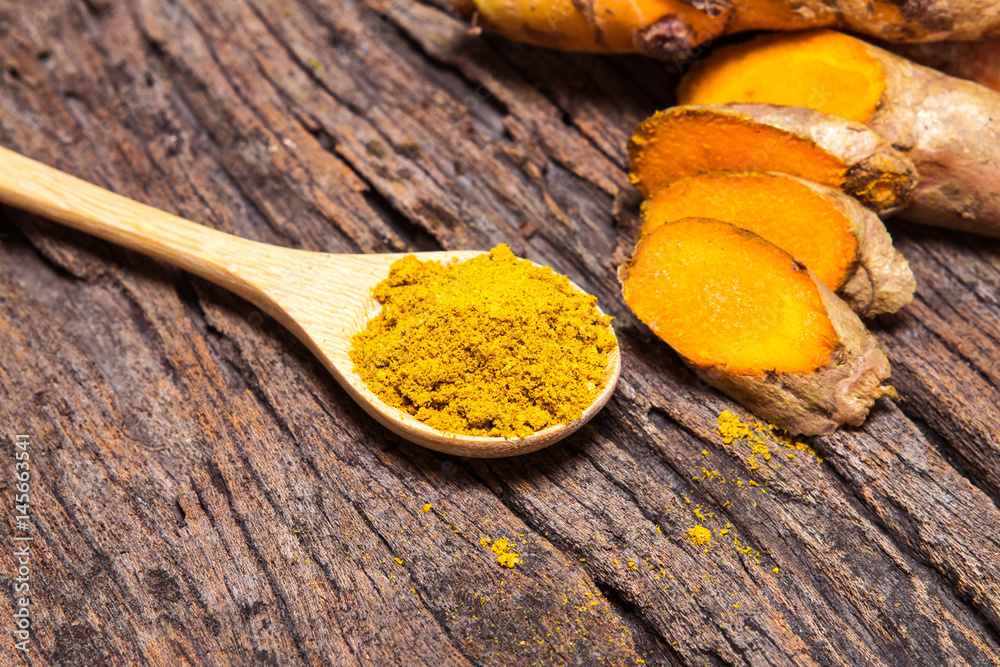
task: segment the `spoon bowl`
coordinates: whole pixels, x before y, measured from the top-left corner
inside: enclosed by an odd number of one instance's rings
[[[277,320],[305,344],[360,406],[384,426],[411,442],[437,451],[471,457],[500,457],[526,453],[547,447],[577,430],[602,408],[613,392],[620,370],[620,350],[616,344],[609,356],[600,393],[579,419],[518,438],[478,437],[434,430],[400,409],[389,406],[370,390],[356,373],[349,355],[352,339],[382,307],[372,296],[372,288],[388,276],[391,263],[409,254],[421,260],[466,260],[482,253],[478,251],[437,252],[370,255],[332,254],[297,250],[252,241],[214,230],[115,194],[0,147],[0,202],[15,206],[185,269],[240,295]]]

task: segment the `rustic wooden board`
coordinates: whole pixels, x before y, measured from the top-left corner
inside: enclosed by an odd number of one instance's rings
[[[14,650],[14,526],[0,534],[3,664],[58,665],[635,665],[997,665],[1000,656],[1000,241],[894,224],[890,228],[918,277],[918,298],[905,312],[873,324],[892,361],[900,402],[880,401],[865,428],[809,441],[822,458],[774,447],[766,462],[744,442],[724,443],[715,429],[719,412],[737,407],[699,382],[625,310],[613,273],[634,242],[637,201],[625,175],[624,141],[638,120],[672,101],[673,67],[635,59],[558,54],[468,34],[440,0],[49,0],[0,4],[0,144],[136,199],[241,236],[306,249],[343,252],[486,248],[501,242],[572,277],[614,315],[624,354],[621,384],[609,406],[583,431],[547,451],[504,461],[462,460],[409,446],[371,421],[291,336],[256,309],[202,280],[14,210],[0,208],[0,409],[3,515],[14,520],[14,435],[28,434],[32,469],[31,640],[26,653]],[[502,569],[480,539],[513,537],[525,563]],[[705,553],[683,537],[696,523],[731,530]]]

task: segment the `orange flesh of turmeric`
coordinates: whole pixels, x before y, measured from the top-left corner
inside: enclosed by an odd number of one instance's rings
[[[753,232],[783,249],[806,264],[826,286],[835,292],[846,282],[857,258],[858,244],[851,222],[833,203],[801,182],[789,178],[757,172],[720,171],[680,179],[654,193],[643,205],[642,233],[646,234],[665,223],[689,217],[699,217],[716,219]]]
[[[803,106],[863,123],[869,119],[877,107],[886,88],[886,79],[881,63],[867,52],[863,42],[841,33],[825,30],[815,30],[801,33],[766,35],[744,43],[719,49],[692,69],[679,86],[678,97],[681,104],[766,103],[790,106]]]
[[[724,222],[691,218],[662,225],[639,241],[634,255],[623,271],[623,294],[627,304],[655,333],[691,362],[702,367],[721,367],[732,373],[760,375],[766,372],[808,373],[826,364],[839,341],[814,282],[789,254],[755,235]]]
[[[630,142],[629,149],[632,181],[645,197],[678,178],[718,170],[748,170],[786,173],[836,188],[843,184],[847,167],[840,159],[810,141],[783,130],[747,119],[701,110],[677,108],[658,112],[640,124]]]

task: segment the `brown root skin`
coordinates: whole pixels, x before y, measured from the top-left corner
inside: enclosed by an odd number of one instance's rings
[[[775,151],[763,140],[758,153],[765,158],[762,166],[735,161],[731,164],[708,164],[692,173],[724,169],[760,169],[780,171],[811,180],[836,185],[881,215],[889,215],[905,207],[912,197],[917,183],[916,170],[911,160],[891,146],[887,141],[863,125],[803,107],[788,107],[765,104],[717,104],[713,105],[684,105],[658,112],[640,124],[630,140],[628,150],[633,181],[645,196],[666,182],[652,182],[643,177],[641,165],[643,155],[654,141],[658,124],[683,116],[702,115],[708,123],[714,118],[736,119],[748,125],[774,128],[789,137],[800,139],[815,146],[839,164],[840,182],[833,182],[809,169],[771,162]],[[714,155],[719,159],[726,154],[721,145]]]
[[[684,62],[697,47],[719,36],[753,30],[801,30],[820,27],[841,28],[891,42],[971,41],[1000,35],[1000,5],[993,0],[967,0],[948,2],[937,0],[890,0],[882,3],[863,0],[721,0],[601,0],[451,0],[455,9],[467,18],[478,11],[479,22],[507,38],[555,49],[601,53],[635,53]]]
[[[1000,237],[1000,93],[973,82],[955,78],[917,64],[868,44],[868,52],[879,60],[885,72],[887,86],[880,105],[866,124],[894,145],[906,150],[917,166],[921,180],[911,204],[900,213],[900,217],[924,224]]]
[[[857,265],[853,274],[837,293],[853,310],[863,317],[869,317],[896,312],[911,302],[916,288],[915,279],[906,259],[893,245],[891,237],[879,217],[852,198],[835,189],[798,179],[826,197],[852,222],[859,249]]]
[[[983,85],[1000,93],[1000,38],[975,42],[944,42],[920,44],[882,44],[883,48],[919,64],[936,69],[948,75]]]
[[[809,374],[769,373],[763,375],[733,374],[720,367],[700,367],[685,361],[703,380],[739,402],[756,415],[796,435],[829,435],[841,425],[861,426],[876,399],[896,390],[881,384],[890,377],[890,365],[878,342],[867,330],[856,314],[845,303],[816,280],[831,320],[843,346],[826,365]]]

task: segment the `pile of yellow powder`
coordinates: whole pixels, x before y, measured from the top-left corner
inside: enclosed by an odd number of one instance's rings
[[[422,262],[412,255],[393,263],[389,277],[374,288],[374,295],[384,308],[352,341],[351,358],[360,377],[384,402],[407,412],[434,429],[457,434],[497,437],[523,437],[551,426],[574,421],[594,400],[602,387],[609,354],[617,344],[609,325],[611,318],[598,313],[594,298],[576,290],[565,276],[516,258],[506,245],[497,246],[490,253],[459,263]]]
[[[709,543],[711,540],[712,534],[710,530],[701,525],[697,525],[689,529],[688,538],[695,544],[700,546]]]
[[[481,546],[490,546],[491,551],[497,555],[497,562],[501,565],[508,568],[513,568],[518,564],[523,562],[518,553],[511,551],[511,546],[508,538],[500,538],[494,541],[491,546],[489,538],[483,538],[479,541]]]

